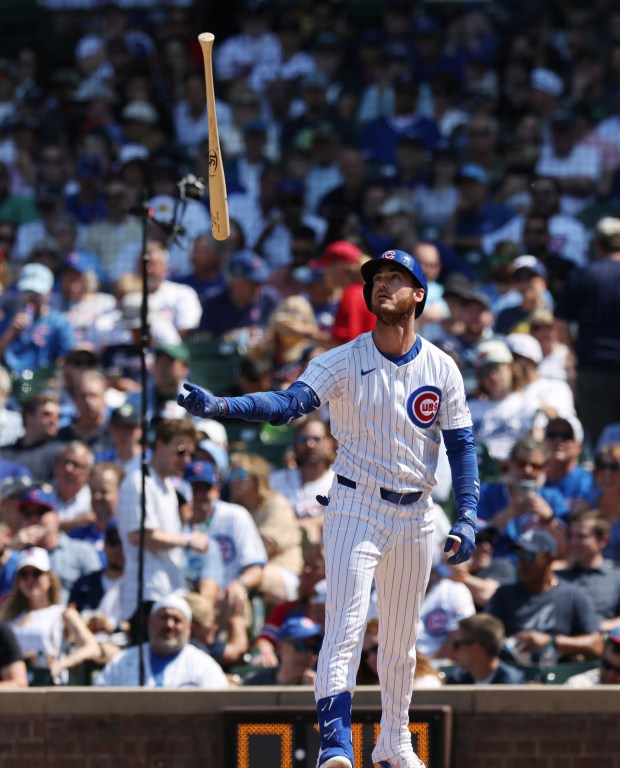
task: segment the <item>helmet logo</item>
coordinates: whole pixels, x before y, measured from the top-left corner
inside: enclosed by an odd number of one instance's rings
[[[441,401],[441,392],[438,388],[431,386],[423,386],[414,391],[409,397],[407,403],[407,412],[412,422],[419,428],[430,428],[437,418]]]
[[[394,259],[396,257],[396,253],[394,251],[390,250],[383,253],[382,258],[390,259]]]

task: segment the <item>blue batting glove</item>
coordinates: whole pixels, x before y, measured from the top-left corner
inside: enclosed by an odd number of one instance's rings
[[[451,565],[459,564],[469,560],[475,548],[475,530],[470,521],[463,520],[455,523],[450,530],[448,535],[458,536],[461,542],[460,547],[457,552],[447,559],[447,563]],[[452,550],[457,543],[452,539],[447,538],[444,548],[444,552],[446,553]]]
[[[226,411],[225,403],[223,398],[217,398],[210,392],[188,382],[183,384],[183,388],[188,391],[187,395],[180,394],[177,398],[177,403],[188,411],[190,415],[202,418],[220,417],[225,415]]]

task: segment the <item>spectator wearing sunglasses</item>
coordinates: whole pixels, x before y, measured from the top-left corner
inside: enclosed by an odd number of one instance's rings
[[[179,505],[172,477],[182,477],[195,449],[196,433],[191,421],[184,419],[163,419],[156,425],[152,458],[149,463],[145,489],[144,556],[144,586],[141,598],[143,602],[156,601],[166,597],[176,590],[185,590],[184,565],[184,547],[201,552],[206,551],[209,545],[208,537],[200,531],[183,532],[179,510]],[[137,469],[126,474],[120,486],[118,504],[118,523],[125,559],[125,588],[121,591],[122,619],[129,619],[138,607],[138,570],[141,517],[142,469]]]
[[[592,472],[580,463],[580,458],[583,450],[584,432],[580,421],[574,416],[552,418],[548,423],[545,430],[545,443],[549,450],[550,456],[547,465],[545,487],[557,489],[563,496],[569,509],[574,509],[576,505],[588,503],[594,499],[594,482]]]
[[[66,607],[61,600],[61,587],[60,580],[52,568],[48,552],[40,547],[33,547],[21,552],[14,581],[14,591],[3,607],[2,616],[11,626],[26,661],[33,673],[36,667],[46,666],[50,675],[46,684],[67,682],[67,671],[78,666],[87,660],[97,660],[100,652],[97,642],[74,607]],[[73,648],[69,647],[69,637]]]
[[[504,625],[507,638],[507,645],[516,660],[523,663],[539,662],[544,651],[549,647],[553,648],[559,662],[581,659],[594,659],[600,656],[603,650],[603,640],[601,632],[601,618],[597,613],[592,598],[579,587],[557,577],[553,566],[558,554],[556,539],[547,531],[533,528],[524,532],[515,542],[513,550],[517,560],[518,580],[515,584],[498,587],[485,611],[500,620]]]
[[[243,685],[312,685],[314,681],[316,664],[323,637],[323,627],[307,617],[298,616],[290,618],[282,625],[278,634],[278,645],[277,650],[279,661],[279,666],[260,670],[247,676],[244,681]]]
[[[10,445],[2,447],[2,459],[15,461],[24,466],[35,479],[41,482],[51,482],[54,475],[55,459],[62,446],[58,438],[60,411],[60,406],[58,396],[52,393],[45,392],[28,395],[21,403],[22,418],[24,427],[24,434]]]
[[[570,386],[574,388],[576,377],[575,366],[576,362],[574,353],[568,345],[563,343],[559,340],[557,330],[554,324],[553,312],[548,307],[541,307],[534,310],[528,317],[528,329],[531,336],[539,342],[542,353],[542,360],[538,366],[538,375],[546,379],[557,379],[568,382]]]
[[[283,494],[290,502],[301,525],[312,542],[317,543],[321,541],[322,533],[324,508],[317,500],[317,495],[327,496],[331,487],[334,476],[332,465],[334,457],[334,443],[327,424],[319,415],[314,414],[301,421],[295,430],[292,449],[293,455],[293,465],[285,468],[276,470],[271,474],[270,481],[272,488]]]
[[[528,436],[516,442],[505,465],[504,474],[499,482],[482,483],[478,514],[480,518],[492,524],[500,533],[493,555],[506,555],[511,552],[513,543],[522,533],[531,528],[544,529],[552,534],[562,557],[566,548],[566,528],[565,521],[568,511],[564,498],[557,489],[545,487],[546,470],[549,459],[549,450],[545,443]]]
[[[592,598],[596,608],[602,619],[602,630],[607,631],[620,626],[620,569],[616,568],[613,563],[605,559],[604,552],[609,541],[610,525],[597,509],[580,509],[572,512],[568,524],[568,556],[569,568],[557,572],[558,576],[582,587]]]
[[[461,620],[452,640],[453,656],[458,668],[448,674],[446,684],[477,685],[502,684],[512,685],[525,683],[525,677],[523,672],[501,660],[500,656],[505,640],[504,626],[500,620],[488,614],[479,613]]]
[[[620,627],[616,627],[606,636],[604,650],[597,668],[569,677],[564,684],[571,687],[586,688],[602,685],[620,685]]]
[[[620,444],[609,444],[596,454],[594,465],[594,479],[596,487],[596,496],[595,505],[611,525],[611,529],[609,542],[604,552],[604,556],[614,561],[616,565],[620,564]]]
[[[499,536],[499,532],[494,526],[479,518],[476,533],[476,547],[469,561],[451,567],[453,581],[461,581],[471,592],[477,612],[483,611],[490,599],[501,584],[507,584],[516,582],[516,566],[510,558],[503,556],[495,556],[494,552]]]

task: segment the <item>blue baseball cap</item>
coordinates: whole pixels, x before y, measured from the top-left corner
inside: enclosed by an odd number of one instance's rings
[[[39,486],[32,486],[24,491],[21,496],[19,504],[20,508],[28,506],[39,506],[48,510],[56,510],[57,506],[57,500],[53,491]]]
[[[522,550],[534,554],[544,554],[557,555],[557,544],[555,538],[548,532],[540,529],[532,528],[526,531],[517,538],[513,545],[513,550]]]
[[[322,638],[324,633],[320,624],[313,622],[310,618],[303,616],[298,616],[287,619],[281,626],[278,635],[278,640],[301,640],[315,637]]]
[[[489,176],[485,169],[481,166],[476,164],[471,163],[463,165],[458,172],[458,179],[466,179],[478,181],[480,183],[485,184],[489,184]]]
[[[82,274],[83,274],[89,271],[95,271],[95,256],[85,251],[74,250],[67,255],[62,265],[62,269],[72,269]]]
[[[184,479],[192,485],[199,482],[207,483],[212,486],[219,482],[217,472],[215,465],[207,461],[196,461],[189,464],[186,468],[184,474]]]
[[[242,250],[233,254],[230,260],[228,268],[228,272],[231,277],[242,278],[258,283],[267,281],[271,275],[271,271],[263,259],[254,252],[250,250]]]

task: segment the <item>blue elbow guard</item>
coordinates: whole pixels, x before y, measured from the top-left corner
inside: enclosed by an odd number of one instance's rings
[[[293,420],[310,413],[319,408],[321,404],[318,396],[311,387],[300,382],[294,382],[283,394],[288,395],[289,400],[286,409],[274,419],[270,423],[276,426],[287,424]]]

